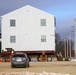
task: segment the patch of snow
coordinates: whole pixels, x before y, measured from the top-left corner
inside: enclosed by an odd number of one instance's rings
[[[64,74],[60,73],[50,73],[43,71],[42,73],[32,72],[27,72],[29,71],[25,72],[24,71],[22,72],[0,72],[0,75],[71,75],[69,74],[65,74],[63,73]]]
[[[76,59],[71,59],[71,61],[76,61]]]

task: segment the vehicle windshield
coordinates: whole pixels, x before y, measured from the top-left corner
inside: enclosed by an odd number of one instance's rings
[[[17,54],[12,57],[25,57],[25,55],[23,54]]]

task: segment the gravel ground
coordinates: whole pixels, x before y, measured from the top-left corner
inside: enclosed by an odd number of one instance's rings
[[[11,66],[10,62],[0,62],[0,75],[76,75],[76,61],[66,61],[68,62],[62,61],[64,62],[30,62],[30,67],[28,68],[11,68]]]

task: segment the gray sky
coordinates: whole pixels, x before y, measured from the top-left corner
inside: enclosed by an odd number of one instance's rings
[[[76,18],[76,9],[75,11],[76,7],[76,0],[0,0],[0,16],[1,16],[8,13],[12,11],[20,8],[27,5],[30,5],[34,7],[44,11],[48,13],[52,14],[56,16],[56,25],[57,29],[56,30],[59,34],[61,36],[66,38],[67,37],[67,33],[69,33],[69,32],[74,30],[74,28],[70,27],[75,25],[74,19]]]

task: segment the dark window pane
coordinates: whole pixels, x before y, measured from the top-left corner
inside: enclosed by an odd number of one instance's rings
[[[41,19],[41,26],[46,26],[46,19]]]
[[[10,26],[13,26],[13,28],[16,24],[15,20],[10,20]]]

